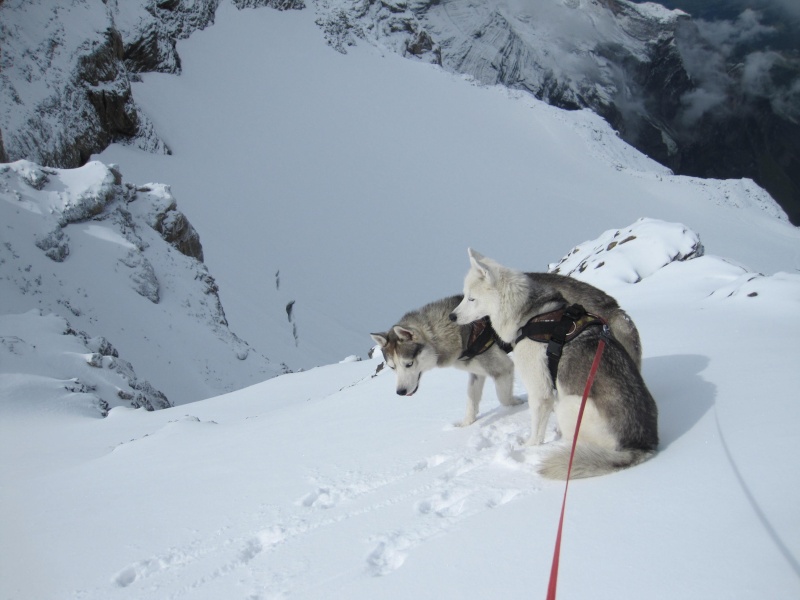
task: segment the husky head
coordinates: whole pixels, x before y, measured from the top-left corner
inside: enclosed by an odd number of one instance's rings
[[[386,364],[396,373],[396,394],[403,396],[411,396],[417,391],[422,373],[433,368],[437,365],[437,356],[432,347],[428,344],[421,333],[414,329],[396,325],[386,333],[372,333],[371,337],[381,348]]]
[[[464,285],[463,299],[450,315],[450,319],[460,325],[464,325],[485,317],[498,314],[500,306],[500,294],[498,290],[498,283],[503,267],[494,261],[469,248],[468,252],[470,261],[470,268],[465,278]]]

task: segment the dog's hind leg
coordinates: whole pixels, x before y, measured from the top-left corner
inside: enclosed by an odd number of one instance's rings
[[[531,412],[531,436],[526,443],[528,445],[539,445],[543,443],[549,418],[553,410],[554,400],[554,391],[548,390],[536,401],[532,402],[529,395],[529,409]]]
[[[467,403],[465,416],[463,420],[455,425],[464,427],[470,425],[476,421],[482,396],[483,388],[486,380],[486,376],[473,373],[470,372],[468,376]]]

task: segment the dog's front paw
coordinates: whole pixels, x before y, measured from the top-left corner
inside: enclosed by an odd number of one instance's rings
[[[505,406],[517,406],[525,403],[527,399],[520,396],[512,396],[510,400],[503,401],[502,404]]]
[[[466,427],[472,424],[477,420],[476,417],[472,416],[468,416],[463,419],[462,420],[455,423],[454,424],[455,427]]]
[[[536,436],[530,436],[525,443],[525,446],[535,447],[536,446],[542,445],[544,440]]]

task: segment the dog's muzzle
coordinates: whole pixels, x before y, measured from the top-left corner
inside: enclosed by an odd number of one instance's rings
[[[397,395],[409,397],[416,393],[419,387],[419,383],[421,378],[421,372],[418,376],[416,384],[413,390],[409,392],[407,388],[400,388],[396,390]]]

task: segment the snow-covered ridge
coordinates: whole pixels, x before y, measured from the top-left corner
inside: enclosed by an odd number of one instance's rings
[[[682,261],[702,256],[705,252],[698,235],[679,224],[671,224],[651,219],[642,219],[627,228],[607,231],[594,240],[581,243],[557,263],[550,265],[549,271],[564,275],[585,278],[603,290],[618,282],[637,283],[673,261]]]
[[[671,43],[679,20],[690,18],[686,13],[656,4],[636,4],[623,1],[583,2],[579,0],[530,2],[507,0],[492,2],[461,0],[442,2],[417,1],[373,2],[346,0],[323,0],[317,3],[318,19],[331,45],[342,52],[360,38],[387,49],[440,64],[450,71],[467,74],[484,84],[501,84],[513,89],[524,90],[555,105],[572,108],[610,106],[626,94],[623,62],[649,64],[657,47]]]
[[[94,161],[78,169],[65,170],[41,167],[27,160],[0,166],[0,239],[0,282],[4,314],[27,313],[34,308],[43,314],[54,313],[69,321],[72,328],[104,336],[175,404],[234,389],[286,370],[271,363],[230,330],[217,293],[217,283],[204,265],[199,235],[178,208],[168,186],[156,183],[137,187],[124,182],[117,168]]]

